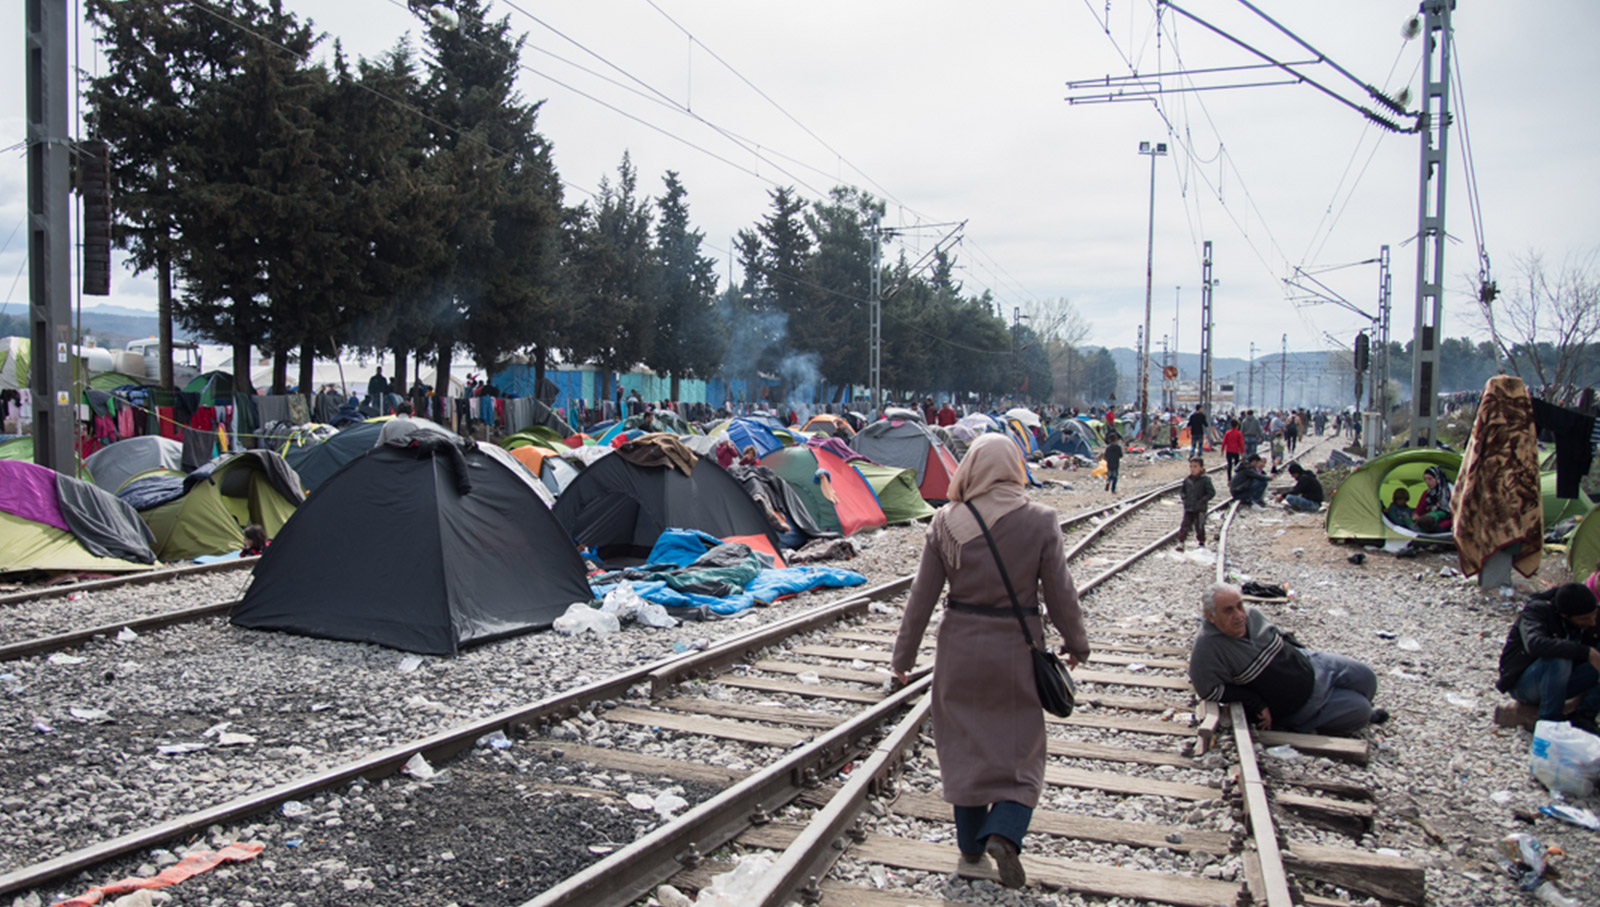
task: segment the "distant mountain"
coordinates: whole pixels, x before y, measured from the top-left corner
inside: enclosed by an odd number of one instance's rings
[[[95,340],[96,345],[107,348],[122,348],[129,341],[158,335],[159,323],[155,313],[129,307],[112,305],[86,306],[81,313],[81,322],[86,334]],[[28,306],[12,303],[0,306],[0,335],[28,336]],[[180,326],[174,325],[175,339],[191,339],[192,335]]]

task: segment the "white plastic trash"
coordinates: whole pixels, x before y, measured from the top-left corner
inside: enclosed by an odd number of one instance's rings
[[[553,621],[552,626],[558,632],[568,635],[574,635],[591,630],[600,636],[620,631],[621,625],[617,615],[590,607],[587,602],[576,602],[571,605],[564,614]]]
[[[1537,721],[1530,752],[1530,770],[1536,779],[1553,792],[1580,799],[1591,795],[1600,776],[1600,738],[1573,727],[1566,721]]]
[[[643,600],[634,617],[637,623],[644,626],[656,628],[671,628],[677,626],[678,621],[668,614],[664,606],[654,602]]]

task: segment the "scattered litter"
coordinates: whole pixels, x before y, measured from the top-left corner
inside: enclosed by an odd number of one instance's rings
[[[512,746],[512,741],[505,735],[503,731],[496,730],[488,734],[480,737],[476,740],[476,744],[481,746],[486,745],[496,749],[506,749]]]
[[[403,766],[403,772],[419,780],[425,781],[434,778],[438,772],[430,765],[422,754],[419,752],[412,755]]]
[[[608,854],[614,851],[614,846],[594,844],[588,846],[588,850],[591,854],[598,855]]]
[[[73,707],[69,709],[69,713],[75,718],[86,721],[96,721],[107,718],[109,714],[107,710],[86,708]]]
[[[1552,791],[1574,798],[1586,798],[1593,792],[1600,773],[1600,739],[1565,722],[1539,720],[1536,724],[1534,737],[1530,749],[1529,767],[1534,777]]]
[[[820,677],[818,673],[814,671],[806,671],[798,674],[797,679],[801,684],[816,685],[821,683]]]
[[[200,751],[208,749],[210,745],[203,743],[182,743],[178,744],[162,745],[157,747],[158,752],[163,755],[177,755]]]
[[[82,657],[57,652],[48,658],[48,663],[56,665],[76,665],[84,663],[86,659]]]
[[[314,712],[312,713],[323,711],[333,707],[333,703],[314,703],[309,707],[309,711]]]
[[[1130,672],[1142,672],[1147,670],[1147,665],[1140,663],[1132,663],[1127,666],[1127,670]]]
[[[1332,617],[1344,617],[1348,616],[1349,612],[1342,608],[1336,606],[1328,609],[1327,614]]]
[[[126,643],[139,639],[140,634],[127,627],[123,627],[119,632],[115,638],[117,642]]]
[[[45,719],[39,718],[34,721],[32,726],[35,731],[46,734],[54,733],[56,729]]]
[[[284,842],[284,845],[289,848],[297,848],[303,844],[303,838],[297,838],[299,837],[289,839]]]
[[[669,819],[677,811],[689,805],[688,801],[682,797],[668,792],[662,792],[653,801],[652,808],[662,819]]]
[[[591,608],[587,602],[576,602],[571,604],[565,613],[553,621],[552,626],[556,631],[565,635],[575,635],[591,630],[598,635],[605,635],[621,631],[621,624],[617,615]]]
[[[1459,571],[1447,565],[1441,567],[1438,573],[1438,576],[1447,578],[1461,575]]]
[[[701,891],[695,903],[697,907],[739,907],[750,902],[758,886],[771,871],[773,861],[764,857],[747,856],[730,872],[713,876],[709,885]]]
[[[631,793],[626,796],[626,800],[630,806],[638,810],[653,810],[655,799],[644,793]]]
[[[307,814],[311,812],[311,808],[301,801],[291,800],[283,803],[280,809],[281,813],[286,817],[291,818],[296,818]]]
[[[1397,638],[1397,634],[1391,631],[1385,631],[1382,630],[1376,631],[1376,635],[1380,638],[1385,639],[1393,639]]]
[[[1478,703],[1475,698],[1466,697],[1453,693],[1447,693],[1445,697],[1447,703],[1465,709],[1477,709]]]
[[[1304,554],[1306,550],[1302,547],[1299,547],[1292,549],[1292,554],[1297,558],[1301,558]]]
[[[891,875],[887,869],[880,864],[872,864],[868,870],[869,878],[875,888],[881,890],[887,888],[891,879]]]
[[[202,736],[207,738],[214,737],[231,727],[232,721],[225,721],[212,726],[202,733]]]
[[[1266,755],[1279,759],[1290,761],[1297,761],[1304,760],[1306,757],[1292,746],[1287,744],[1271,747],[1265,750]]]
[[[1600,818],[1589,809],[1561,804],[1539,807],[1539,813],[1594,831],[1600,831]]]
[[[874,601],[869,603],[868,609],[869,613],[886,614],[892,614],[897,613],[896,609],[885,603]]]
[[[1499,790],[1490,794],[1490,799],[1498,805],[1505,806],[1511,801],[1513,794],[1508,790]]]
[[[248,734],[224,732],[218,735],[217,745],[222,747],[250,745],[256,743],[256,738]]]
[[[1398,858],[1404,855],[1397,849],[1386,847],[1380,847],[1375,849],[1374,853],[1381,855]]]
[[[1421,651],[1421,644],[1413,638],[1409,637],[1399,638],[1396,644],[1399,649],[1406,651]]]
[[[1366,558],[1366,554],[1363,552],[1357,552],[1348,556],[1347,561],[1352,564],[1357,565],[1363,564]]]
[[[402,658],[397,666],[399,671],[407,673],[416,671],[422,665],[423,661],[422,657],[415,655],[409,655]]]
[[[1419,675],[1408,673],[1404,669],[1396,667],[1391,669],[1388,673],[1392,676],[1402,679],[1411,680],[1421,679]]]
[[[1548,865],[1555,860],[1566,855],[1560,847],[1545,845],[1529,834],[1517,833],[1505,836],[1500,843],[1500,852],[1504,859],[1501,865],[1518,878],[1518,888],[1523,891],[1531,891],[1539,887]]]

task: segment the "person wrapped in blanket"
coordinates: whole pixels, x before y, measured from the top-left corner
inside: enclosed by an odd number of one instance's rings
[[[1454,487],[1448,482],[1442,469],[1435,464],[1425,469],[1424,478],[1427,488],[1421,495],[1412,514],[1417,529],[1425,533],[1448,532],[1452,525],[1451,499]]]

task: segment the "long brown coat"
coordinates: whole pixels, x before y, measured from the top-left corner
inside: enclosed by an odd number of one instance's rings
[[[961,547],[960,568],[952,575],[947,570],[931,530],[913,583],[894,650],[893,668],[910,671],[940,593],[948,580],[951,600],[996,608],[995,616],[946,611],[938,633],[933,684],[933,722],[945,800],[955,805],[978,806],[1009,800],[1036,807],[1042,789],[1046,755],[1045,727],[1026,644],[987,542],[981,535]],[[1037,612],[1041,587],[1046,610],[1070,651],[1085,659],[1090,652],[1075,587],[1067,568],[1057,514],[1048,507],[1031,503],[999,518],[990,527],[1024,612]],[[1028,619],[1035,641],[1041,639],[1042,622],[1036,614]]]

